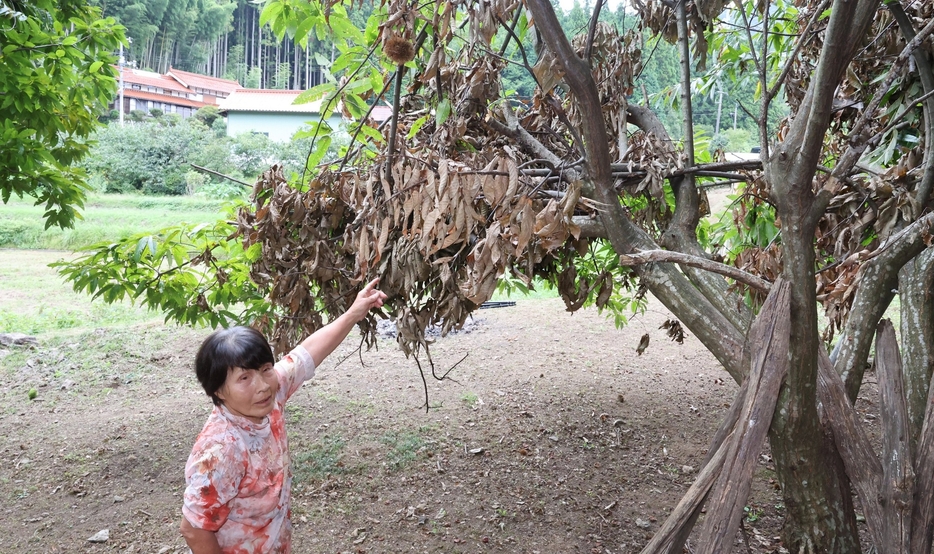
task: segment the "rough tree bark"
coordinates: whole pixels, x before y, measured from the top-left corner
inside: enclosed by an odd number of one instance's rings
[[[917,447],[917,438],[921,432],[927,401],[928,385],[934,372],[934,270],[934,251],[929,249],[899,270],[899,292],[902,327],[901,344],[904,361],[905,383],[912,446]],[[934,183],[934,109],[934,97],[929,97],[923,104],[925,138],[922,177],[915,190],[914,204],[919,211],[929,204]],[[930,48],[922,44],[912,54],[925,95],[934,91],[934,62]],[[910,19],[899,3],[892,3],[888,8],[895,18],[906,41],[911,42],[917,34]]]
[[[868,29],[878,4],[877,0],[839,1],[833,3],[819,62],[800,107],[783,140],[763,156],[765,177],[782,223],[783,256],[783,277],[794,285],[791,298],[791,367],[770,432],[772,451],[787,508],[783,538],[790,551],[837,553],[859,552],[860,548],[849,485],[839,456],[830,443],[824,439],[817,415],[817,363],[819,352],[819,336],[817,324],[813,238],[818,220],[827,203],[815,194],[812,183],[831,114],[834,92]]]
[[[934,249],[929,248],[904,266],[899,275],[899,289],[901,324],[901,342],[905,373],[905,385],[912,443],[916,447],[916,437],[920,436],[928,400],[928,387],[934,371]]]

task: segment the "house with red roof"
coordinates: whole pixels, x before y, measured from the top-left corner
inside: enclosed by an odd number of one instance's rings
[[[122,67],[122,86],[123,110],[125,114],[135,110],[140,110],[148,113],[155,108],[165,113],[176,113],[186,118],[192,115],[199,109],[208,105],[215,105],[241,86],[235,81],[205,76],[173,69],[163,74],[126,67]],[[118,108],[120,93],[114,102],[114,109]]]
[[[122,108],[125,115],[136,109],[148,113],[157,109],[165,113],[176,113],[185,118],[189,117],[204,106],[216,105],[227,118],[227,135],[232,136],[249,132],[264,134],[273,140],[282,142],[290,140],[296,131],[314,121],[320,120],[321,100],[300,104],[294,103],[303,90],[245,89],[236,81],[205,76],[172,68],[165,74],[125,67],[121,69],[122,77]],[[379,123],[391,116],[391,108],[385,105],[375,106],[370,115]],[[329,115],[328,123],[336,130],[341,122],[340,111]],[[120,95],[114,102],[114,109],[120,102]]]
[[[216,105],[218,101],[228,97],[234,91],[242,87],[237,81],[211,77],[179,70],[171,67],[165,75],[173,78],[180,83],[201,96],[206,103]]]

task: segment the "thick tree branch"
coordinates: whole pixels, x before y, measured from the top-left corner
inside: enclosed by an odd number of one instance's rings
[[[872,346],[873,330],[893,297],[893,291],[896,287],[898,272],[903,266],[927,248],[925,241],[934,225],[934,213],[929,213],[890,238],[874,252],[871,258],[862,265],[859,275],[859,287],[850,309],[850,314],[841,337],[832,354],[831,358],[837,371],[845,381],[848,397],[854,402],[860,388],[867,359]]]
[[[690,188],[680,189],[680,183],[684,175],[690,173],[697,175],[712,169],[721,169],[758,168],[762,166],[760,160],[750,162],[733,162],[699,165],[674,172],[667,177],[680,192],[676,197],[676,217],[662,237],[662,243],[670,250],[682,251],[698,258],[707,255],[696,241],[696,223],[698,204],[690,201]],[[727,282],[708,271],[697,271],[689,266],[683,268],[686,275],[710,303],[734,325],[740,332],[744,332],[752,320],[752,312],[729,291]],[[661,139],[663,144],[671,144],[670,138],[661,121],[654,112],[643,107],[630,105],[627,112],[631,122],[648,134],[652,134]],[[691,217],[679,217],[679,209],[682,213],[692,208],[695,214]],[[695,187],[694,196],[696,201],[697,192]]]
[[[581,108],[581,134],[584,140],[585,152],[584,193],[606,206],[600,215],[612,247],[620,254],[657,248],[654,242],[626,216],[612,183],[609,151],[599,95],[589,66],[576,55],[558,21],[549,0],[527,0],[528,5],[540,34],[565,72],[565,80]],[[694,334],[698,336],[737,381],[742,381],[744,370],[742,363],[742,334],[673,266],[665,264],[649,264],[636,269],[639,275],[655,296],[667,306]]]
[[[800,207],[811,206],[807,224],[814,225],[826,206],[815,204],[810,188],[814,170],[819,160],[822,145],[832,111],[832,105],[838,85],[869,27],[879,4],[879,0],[867,0],[849,1],[835,0],[832,9],[832,14],[825,35],[819,63],[814,72],[808,89],[783,143],[778,148],[775,163],[769,164],[766,170],[776,173],[770,182],[786,186],[800,196]],[[785,170],[777,171],[781,166],[785,166]]]
[[[656,262],[669,262],[699,268],[711,272],[716,273],[735,280],[764,293],[768,293],[771,289],[771,283],[765,280],[734,267],[704,258],[667,250],[649,250],[626,255],[620,255],[620,265],[631,266]]]

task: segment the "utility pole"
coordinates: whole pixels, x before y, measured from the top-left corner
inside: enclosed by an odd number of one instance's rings
[[[124,47],[122,41],[119,50],[118,69],[119,67],[119,122],[122,127],[124,124],[124,68],[127,64],[124,55]],[[127,42],[132,45],[132,39],[127,36]],[[135,66],[135,62],[131,65]]]
[[[119,122],[121,127],[124,126],[124,77],[123,72],[125,63],[123,43],[121,41],[119,52],[119,104],[118,108],[119,114]]]
[[[719,90],[717,114],[716,120],[715,131],[715,135],[719,134],[720,130],[721,117],[722,111],[722,102],[724,91]]]

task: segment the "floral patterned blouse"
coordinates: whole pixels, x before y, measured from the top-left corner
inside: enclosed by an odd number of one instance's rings
[[[290,459],[283,411],[286,401],[303,383],[314,375],[314,362],[307,350],[299,346],[275,365],[279,383],[275,406],[263,423],[259,424],[231,413],[223,406],[215,406],[194,445],[185,468],[187,486],[184,495],[183,515],[192,526],[214,532],[224,554],[286,554],[290,552],[291,526],[289,515],[291,482]]]

